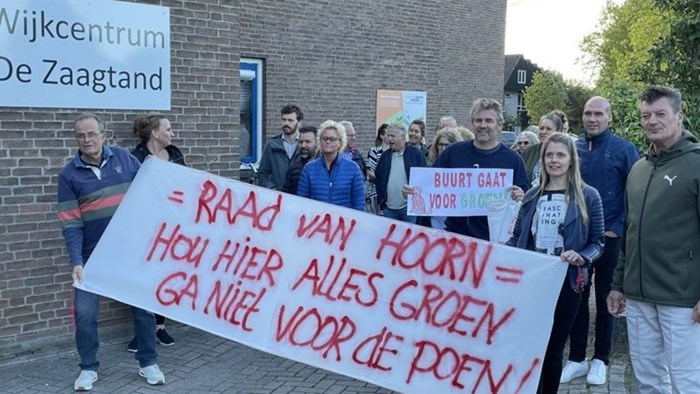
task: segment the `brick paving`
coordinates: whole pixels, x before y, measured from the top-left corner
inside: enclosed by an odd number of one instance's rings
[[[158,346],[160,366],[166,376],[166,384],[162,386],[149,386],[138,374],[138,365],[132,354],[125,351],[130,338],[130,328],[124,328],[124,335],[114,334],[102,342],[98,356],[101,362],[98,381],[94,384],[93,393],[183,393],[308,394],[323,393],[334,394],[387,393],[393,392],[368,383],[268,354],[210,334],[191,327],[172,322],[167,329],[177,341],[172,347]],[[78,373],[78,356],[72,343],[51,348],[43,353],[10,360],[0,364],[0,393],[73,393],[73,383]],[[630,392],[628,384],[630,373],[629,359],[623,336],[615,339],[616,345],[611,358],[607,384],[602,386],[588,386],[583,376],[560,386],[559,394],[622,394]],[[591,296],[591,311],[595,309],[595,301]]]

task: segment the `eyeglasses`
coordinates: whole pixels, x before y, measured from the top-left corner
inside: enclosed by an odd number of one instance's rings
[[[519,141],[518,140],[517,145],[521,146],[521,145],[525,146],[529,145],[530,142],[528,141]]]
[[[324,142],[334,142],[338,141],[338,138],[336,137],[323,137],[320,139]]]
[[[356,138],[356,134],[347,134],[347,138],[350,139],[354,139]]]
[[[101,132],[97,133],[99,132],[90,131],[92,132],[84,133],[80,133],[75,135],[76,139],[79,140],[93,140],[98,137],[101,133]]]

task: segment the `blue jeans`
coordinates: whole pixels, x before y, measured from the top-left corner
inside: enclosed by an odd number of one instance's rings
[[[384,216],[388,218],[405,222],[415,224],[416,222],[416,216],[407,216],[407,207],[399,209],[393,209],[386,207],[382,211]]]
[[[97,371],[99,366],[97,358],[97,353],[99,346],[97,317],[99,313],[99,305],[100,299],[98,295],[74,287],[74,312],[76,328],[75,334],[76,346],[81,360],[79,365],[82,370],[88,370]],[[156,364],[157,359],[155,331],[155,319],[153,313],[132,306],[135,333],[138,338],[138,351],[134,354],[141,368]]]

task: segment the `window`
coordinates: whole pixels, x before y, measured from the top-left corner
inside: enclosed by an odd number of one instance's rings
[[[518,71],[517,78],[517,83],[520,84],[526,84],[526,70],[516,70]]]
[[[527,108],[525,106],[524,99],[524,95],[522,94],[518,94],[517,97],[517,110],[519,113],[522,112],[526,112],[527,110]]]
[[[262,145],[262,120],[263,72],[262,74],[263,62],[259,59],[249,59],[241,58],[240,63],[240,134],[239,138],[240,152],[240,159],[241,163],[254,163],[258,161],[261,155]]]

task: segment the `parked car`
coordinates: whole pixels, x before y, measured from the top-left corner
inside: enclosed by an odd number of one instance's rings
[[[502,131],[501,133],[501,137],[500,141],[507,147],[510,148],[513,144],[516,141],[517,137],[516,133],[512,131]]]

